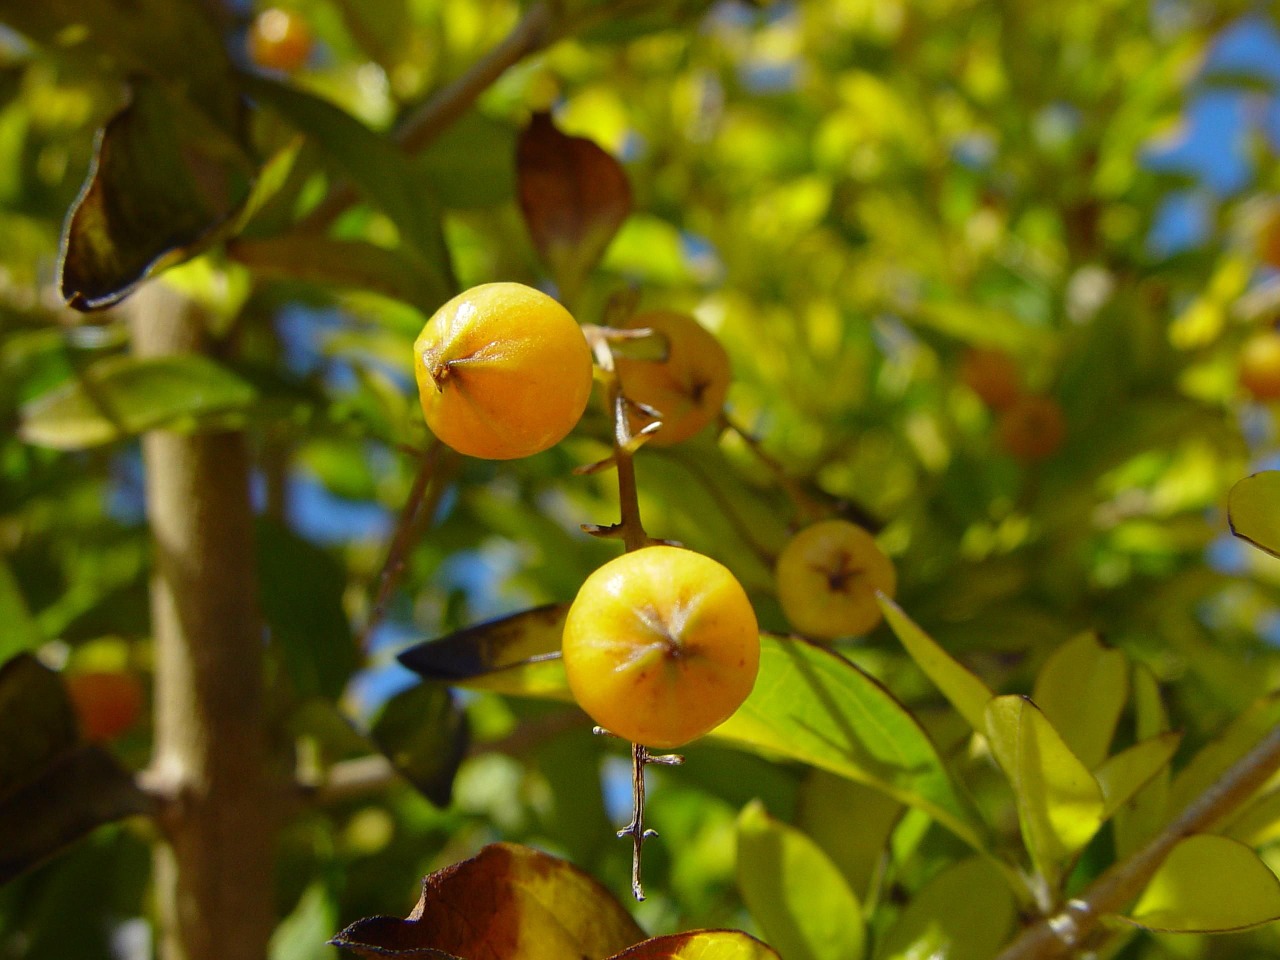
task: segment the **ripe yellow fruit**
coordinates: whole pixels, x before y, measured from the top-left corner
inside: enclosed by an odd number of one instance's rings
[[[826,640],[865,633],[879,622],[882,615],[876,599],[877,590],[892,598],[896,590],[896,571],[892,562],[866,530],[848,521],[834,519],[815,523],[801,530],[788,541],[778,558],[775,571],[779,600],[788,619],[798,632],[808,637]]]
[[[759,665],[759,633],[754,611],[743,588],[727,568],[702,554],[670,546],[652,546],[622,555],[598,569],[586,579],[570,609],[562,637],[563,660],[573,697],[597,724],[620,737],[650,747],[673,748],[705,734],[731,716],[751,692]]]
[[[1013,404],[1022,393],[1021,377],[1017,366],[1012,358],[1003,351],[990,348],[970,348],[964,355],[961,362],[960,378],[992,410],[1003,410]]]
[[[1003,449],[1015,458],[1024,462],[1033,462],[1048,458],[1059,450],[1066,437],[1066,421],[1061,407],[1056,400],[1046,396],[1030,395],[1019,399],[1003,413],[998,424],[998,440]]]
[[[717,338],[689,315],[667,310],[655,310],[634,315],[625,325],[630,329],[650,328],[664,335],[669,343],[667,358],[662,362],[622,358],[617,359],[616,369],[625,397],[658,411],[662,424],[649,442],[660,445],[671,445],[691,437],[717,418],[724,404],[731,375],[729,357]],[[633,417],[633,429],[637,430],[652,421],[642,416]]]
[[[1272,400],[1280,398],[1280,331],[1269,330],[1252,335],[1242,346],[1238,361],[1238,377],[1240,384],[1257,400]]]
[[[314,41],[311,29],[306,20],[298,13],[280,8],[271,8],[261,13],[251,24],[248,34],[248,50],[251,61],[266,69],[292,73],[305,65],[310,56]]]
[[[563,439],[579,421],[589,399],[592,381],[592,356],[582,330],[568,311],[549,295],[515,282],[499,282],[476,286],[446,302],[429,320],[414,343],[414,367],[426,423],[439,439],[461,453],[484,459],[514,459],[544,451]]]

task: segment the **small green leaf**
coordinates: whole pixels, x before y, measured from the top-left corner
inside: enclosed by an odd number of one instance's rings
[[[1259,848],[1280,839],[1280,789],[1274,789],[1245,806],[1224,825],[1223,833],[1253,848]]]
[[[1104,647],[1094,634],[1086,632],[1059,646],[1040,669],[1032,695],[1032,699],[1075,755],[1091,770],[1104,760],[1129,695],[1128,662],[1122,651]]]
[[[345,571],[333,557],[282,525],[266,519],[258,519],[255,528],[261,608],[272,638],[281,652],[290,681],[301,696],[317,695],[337,699],[358,663],[357,646],[341,600],[346,587]]]
[[[892,600],[881,594],[876,596],[887,622],[914,661],[975,730],[980,732],[985,730],[985,710],[993,695],[989,688],[973,673],[956,661],[904,613]]]
[[[104,308],[122,300],[144,277],[197,253],[219,236],[219,228],[230,222],[248,195],[254,168],[240,146],[189,102],[169,93],[157,82],[137,77],[132,84],[130,101],[101,131],[89,177],[67,220],[59,269],[59,287],[66,302],[80,311]]]
[[[0,557],[0,623],[4,624],[4,629],[0,633],[0,663],[6,662],[18,654],[33,650],[44,641],[43,634],[29,609],[20,587],[8,563]]]
[[[1036,870],[1050,887],[1055,889],[1064,863],[1082,849],[1101,825],[1104,803],[1101,789],[1091,773],[1072,752],[1035,704],[1023,696],[1010,695],[995,698],[987,707],[987,734],[997,759],[1013,787],[1023,838]]]
[[[1005,942],[1016,920],[1016,904],[998,869],[987,859],[971,858],[951,866],[929,880],[912,899],[886,935],[876,960],[912,960],[926,957],[932,960],[990,960]]]
[[[135,436],[151,429],[179,426],[174,421],[245,411],[255,400],[254,388],[206,356],[190,355],[144,358],[123,355],[104,358],[81,372],[81,377],[31,401],[22,408],[21,438],[31,443],[63,450],[84,449]]]
[[[1280,556],[1280,471],[1263,471],[1242,479],[1233,485],[1228,496],[1228,520],[1232,533],[1273,556]]]
[[[812,838],[839,868],[861,901],[869,902],[882,870],[890,837],[905,809],[900,801],[881,791],[820,769],[813,769],[805,778],[798,791],[795,825]]]
[[[1101,763],[1093,772],[1102,792],[1105,804],[1102,816],[1105,821],[1112,816],[1159,773],[1168,771],[1169,764],[1181,741],[1180,734],[1168,732],[1137,743]]]
[[[649,939],[605,960],[781,960],[780,955],[766,944],[743,932],[734,930],[696,930]]]
[[[838,869],[818,845],[804,833],[768,816],[762,803],[756,801],[744,807],[738,819],[737,882],[746,905],[771,944],[790,960],[860,960],[863,954],[865,934],[859,901]]]
[[[1125,920],[1143,928],[1168,932],[1207,933],[1240,930],[1280,919],[1280,881],[1253,850],[1235,840],[1216,835],[1196,835],[1184,839],[1175,846],[1151,880]]]
[[[450,802],[454,777],[464,757],[469,741],[469,732],[466,717],[445,685],[434,683],[421,683],[391,698],[383,707],[372,729],[372,739],[400,773],[437,807],[446,808]]]
[[[408,918],[374,917],[351,924],[330,942],[365,958],[392,956],[411,958],[486,957],[528,960],[563,960],[568,957],[605,957],[619,952],[643,937],[643,932],[616,899],[592,877],[573,865],[531,848],[509,843],[497,843],[484,847],[476,856],[423,878],[421,899]]]
[[[412,304],[425,307],[443,302],[450,297],[446,279],[440,272],[409,252],[398,252],[363,241],[339,240],[311,233],[294,233],[258,240],[236,240],[227,245],[228,256],[261,277],[292,280],[377,293]]]

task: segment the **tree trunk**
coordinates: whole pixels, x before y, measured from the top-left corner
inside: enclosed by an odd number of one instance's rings
[[[143,438],[147,508],[155,552],[151,592],[155,663],[155,749],[150,779],[167,799],[161,821],[165,841],[157,847],[155,870],[160,956],[168,960],[263,960],[274,923],[273,880],[276,797],[269,771],[264,705],[264,633],[257,603],[247,444],[243,432],[176,433],[154,430]],[[206,346],[201,316],[190,302],[155,282],[133,295],[130,314],[135,354],[149,356],[202,351]]]

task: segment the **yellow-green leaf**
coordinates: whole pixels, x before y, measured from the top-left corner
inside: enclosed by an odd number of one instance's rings
[[[35,649],[45,638],[27,604],[26,600],[9,564],[0,557],[0,622],[6,626],[0,634],[0,665],[18,654]]]
[[[1252,927],[1280,919],[1280,881],[1252,849],[1235,840],[1215,835],[1197,835],[1186,838],[1174,847],[1125,919],[1147,929],[1177,932],[1221,932]]]
[[[987,709],[987,732],[995,755],[1014,789],[1023,838],[1036,869],[1050,886],[1056,886],[1063,864],[1082,849],[1101,825],[1104,806],[1102,791],[1092,774],[1073,753],[1034,703],[1022,696],[1002,696],[992,700]]]
[[[985,730],[985,709],[993,695],[989,688],[974,674],[954,659],[903,612],[894,602],[880,594],[878,600],[886,620],[915,662],[976,731]]]
[[[1262,471],[1236,482],[1231,489],[1228,498],[1228,520],[1233,534],[1274,556],[1280,556],[1280,471]]]
[[[1128,661],[1122,651],[1104,647],[1093,633],[1082,633],[1059,647],[1043,665],[1037,677],[1032,698],[1075,755],[1091,770],[1104,760],[1129,694]]]
[[[1115,812],[1113,831],[1118,857],[1122,858],[1136,850],[1156,832],[1165,815],[1172,776],[1169,766],[1160,769],[1135,795]],[[1169,728],[1167,715],[1161,698],[1158,681],[1146,664],[1135,663],[1132,672],[1132,695],[1135,717],[1135,733],[1140,740],[1148,740],[1167,732]]]
[[[928,881],[910,902],[885,937],[877,960],[913,960],[926,957],[932,960],[987,960],[994,955],[1007,938],[1015,920],[1016,908],[1012,893],[1002,881],[998,868],[984,858],[972,858],[951,866]]]
[[[1094,775],[1102,791],[1105,803],[1102,816],[1104,820],[1108,819],[1159,773],[1166,770],[1181,740],[1181,735],[1169,732],[1141,741],[1106,760],[1094,770]]]
[[[244,411],[256,399],[253,387],[214,361],[197,354],[148,358],[117,356],[104,358],[83,371],[81,377],[31,401],[23,407],[20,434],[27,442],[65,450],[83,449],[134,436],[152,429],[177,426],[176,421]]]
[[[687,932],[658,937],[640,943],[606,960],[781,960],[780,955],[766,944],[743,932],[734,930],[696,930]]]
[[[579,868],[542,852],[517,844],[500,843],[487,846],[474,857],[423,878],[421,899],[408,918],[374,917],[355,922],[338,934],[332,942],[363,957],[403,956],[474,957],[481,956],[495,960],[563,960],[567,957],[607,957],[642,939],[644,933],[608,890]]]
[[[871,898],[885,858],[890,835],[904,812],[903,803],[881,791],[820,769],[814,769],[805,778],[798,790],[795,825],[815,840],[841,871],[860,900],[866,902]]]
[[[761,802],[755,800],[743,809],[738,820],[737,862],[737,885],[748,908],[769,942],[789,960],[860,960],[863,954],[864,929],[859,901],[834,863],[813,840],[799,830],[768,816]]]
[[[1224,831],[1225,834],[1251,847],[1256,848],[1271,843],[1280,838],[1280,789],[1275,789],[1248,805],[1230,820]]]

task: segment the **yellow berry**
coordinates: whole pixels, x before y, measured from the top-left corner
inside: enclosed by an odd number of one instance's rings
[[[570,432],[580,418],[589,399],[592,381],[592,357],[582,330],[568,311],[550,296],[518,283],[504,282],[475,286],[447,302],[431,317],[414,343],[414,369],[426,422],[439,439],[461,453],[485,459],[510,459],[528,456],[550,448]]]
[[[82,735],[90,742],[105,742],[117,738],[135,725],[141,716],[146,698],[141,681],[134,674],[119,672],[84,672],[66,676],[66,687],[79,721]]]
[[[675,444],[691,437],[717,418],[724,404],[730,379],[730,363],[727,353],[717,339],[691,316],[673,311],[657,310],[634,315],[625,325],[630,329],[650,328],[666,337],[669,348],[664,362],[619,358],[616,364],[617,374],[626,397],[656,411],[662,423],[650,442],[659,445]],[[653,421],[648,417],[634,416],[633,429],[638,429]]]
[[[266,69],[292,73],[306,64],[313,46],[313,34],[307,22],[299,13],[279,8],[270,8],[254,19],[248,34],[248,47],[250,59],[257,65]]]
[[[759,664],[759,632],[754,612],[746,593],[731,572],[716,561],[690,550],[654,545],[616,558],[587,577],[571,607],[563,633],[563,660],[571,690],[578,703],[596,723],[620,737],[649,747],[670,748],[704,735],[732,715],[752,690]]]
[[[1269,330],[1252,335],[1241,347],[1238,364],[1238,377],[1240,384],[1257,400],[1272,400],[1280,398],[1280,331]]]
[[[881,613],[876,598],[877,590],[892,598],[896,589],[896,572],[892,562],[866,530],[848,521],[834,519],[819,522],[802,529],[788,541],[778,558],[775,571],[779,600],[788,619],[798,632],[808,637],[825,640],[866,633],[880,621]]]

